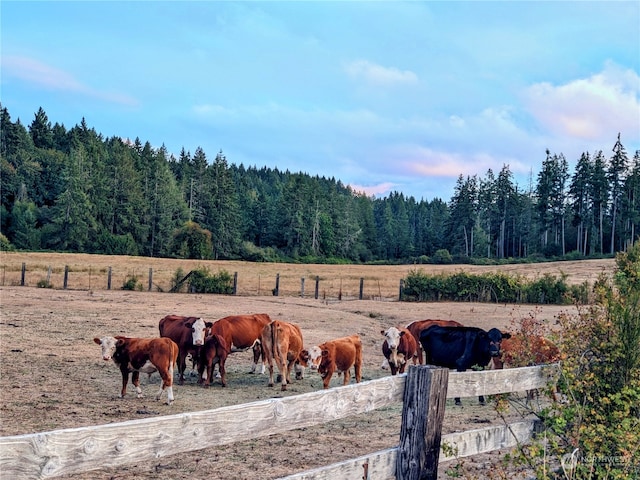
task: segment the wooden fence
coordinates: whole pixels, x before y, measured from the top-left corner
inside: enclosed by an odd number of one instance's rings
[[[465,397],[523,391],[543,387],[556,379],[557,365],[543,366],[461,373],[428,366],[411,366],[406,374],[386,377],[357,384],[282,398],[277,398],[215,409],[104,425],[59,430],[0,438],[0,471],[6,478],[42,479],[157,459],[161,457],[263,437],[295,429],[308,427],[385,407],[398,402],[403,402],[402,425],[399,446],[340,463],[288,476],[287,480],[314,480],[335,478],[376,480],[383,479],[436,478],[438,462],[511,447],[529,441],[537,425],[533,420],[440,436],[445,398]],[[455,456],[442,453],[441,446],[443,442],[452,447],[445,452],[456,451]]]
[[[8,280],[6,268],[2,270],[0,278],[0,285],[37,286],[49,288],[53,285],[52,276],[57,274],[60,287],[65,290],[73,287],[72,277],[83,277],[83,283],[88,278],[88,290],[122,288],[114,284],[114,269],[110,266],[103,271],[73,272],[67,264],[63,271],[55,273],[50,265],[46,270],[46,275],[39,271],[29,271],[27,264],[23,262],[19,271],[19,279],[16,271]],[[329,296],[338,300],[355,299],[401,300],[404,283],[404,279],[400,278],[393,297],[389,297],[390,293],[387,288],[383,294],[378,281],[361,277],[350,281],[348,287],[345,279],[344,291],[341,278],[339,286],[331,285]],[[327,297],[327,290],[321,284],[321,279],[318,274],[309,278],[301,277],[297,280],[299,286],[293,286],[290,278],[286,292],[281,287],[280,274],[276,272],[275,277],[264,279],[266,285],[260,286],[260,282],[257,290],[258,294],[270,294],[274,296],[292,295],[294,291],[296,296],[319,299]],[[180,290],[184,291],[188,288],[189,280],[194,272],[190,271],[181,278],[175,280],[175,284],[161,286],[157,284],[154,278],[154,269],[149,267],[146,275],[135,275],[137,288],[147,291],[166,291],[173,293]],[[238,295],[239,274],[235,271],[232,276],[231,295]],[[132,274],[127,274],[126,279],[132,278]],[[314,283],[309,285],[306,279]]]

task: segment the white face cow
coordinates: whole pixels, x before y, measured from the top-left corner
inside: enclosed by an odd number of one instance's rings
[[[209,328],[206,324],[202,318],[198,318],[191,323],[186,323],[185,326],[190,327],[192,332],[192,341],[194,346],[200,346],[204,345],[206,335]]]
[[[398,348],[400,344],[401,337],[406,333],[402,331],[395,327],[391,327],[385,331],[383,329],[381,332],[384,337],[388,347],[390,351],[390,355],[388,359],[389,363],[398,366],[406,362],[405,361],[404,354],[398,354]]]
[[[116,350],[117,344],[117,339],[113,337],[107,336],[108,337],[103,337],[99,339],[99,344],[101,348],[103,360],[107,361],[111,360]]]
[[[310,369],[316,371],[321,361],[322,351],[318,346],[312,346],[308,351],[309,356],[308,361],[308,365]]]

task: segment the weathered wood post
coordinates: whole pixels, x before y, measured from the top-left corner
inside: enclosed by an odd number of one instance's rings
[[[438,465],[442,426],[444,415],[448,382],[448,369],[425,365],[411,365],[408,371],[403,400],[402,420],[396,467],[396,479],[401,480],[437,480]]]
[[[402,301],[403,297],[404,281],[404,279],[400,279],[399,290],[399,301]]]
[[[25,286],[26,268],[26,263],[24,262],[22,263],[21,276],[21,286]]]
[[[47,289],[50,285],[51,278],[52,268],[53,267],[49,266],[47,271],[46,284]]]
[[[67,264],[65,267],[64,274],[63,285],[63,289],[67,290],[68,282],[69,267]]]
[[[233,295],[237,295],[237,289],[238,275],[238,271],[234,272],[233,282],[232,293]]]
[[[319,276],[316,276],[315,283],[315,299],[317,300],[319,296]]]
[[[359,294],[359,300],[362,300],[363,298],[364,280],[365,279],[361,277],[360,279]]]
[[[303,277],[301,277],[301,297],[304,298],[304,292],[305,282],[305,278]]]
[[[148,287],[148,288],[149,293],[152,289],[153,275],[153,269],[149,267]]]
[[[275,296],[279,296],[279,291],[280,275],[281,274],[277,273],[276,278],[276,284],[274,289],[273,290],[273,295]]]
[[[110,265],[108,269],[107,288],[109,290],[111,290],[112,276],[112,268]]]

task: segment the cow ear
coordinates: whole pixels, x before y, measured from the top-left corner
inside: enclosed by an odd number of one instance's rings
[[[405,331],[400,331],[399,334],[400,338],[401,337],[405,335]]]
[[[381,330],[381,334],[384,335],[386,334],[386,331],[385,330]]]
[[[95,337],[94,338],[93,340],[96,344],[100,345],[101,344],[101,340],[99,338]]]
[[[329,351],[327,350],[322,350],[321,353],[322,358],[327,358],[329,355]]]
[[[506,332],[501,332],[503,340],[504,338],[508,339],[512,337],[512,335],[510,333]]]
[[[116,342],[116,347],[120,347],[120,346],[124,345],[125,342],[123,338],[118,338]]]
[[[211,328],[213,326],[213,322],[206,322],[205,325],[207,328]]]
[[[185,322],[184,326],[185,325],[188,328],[192,328],[194,323],[193,321],[189,322]]]

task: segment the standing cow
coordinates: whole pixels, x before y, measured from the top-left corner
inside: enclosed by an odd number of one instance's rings
[[[216,364],[219,366],[219,372],[222,386],[226,387],[226,370],[225,366],[228,353],[228,347],[225,341],[220,335],[212,334],[207,337],[204,344],[200,349],[199,356],[197,360],[199,377],[198,384],[202,384],[206,387],[210,386],[213,381],[214,373],[214,368]]]
[[[348,385],[350,381],[350,370],[353,366],[356,382],[359,383],[362,378],[362,343],[358,334],[348,336],[328,341],[321,344],[302,351],[299,357],[299,362],[301,367],[309,367],[313,370],[317,370],[323,380],[323,388],[328,389],[333,373],[344,373],[343,385]]]
[[[171,339],[178,345],[179,351],[177,364],[179,375],[179,384],[183,386],[184,380],[184,373],[186,369],[186,357],[190,352],[194,361],[199,357],[200,349],[204,344],[206,336],[212,326],[212,322],[206,322],[201,318],[173,315],[167,315],[159,321],[159,331],[160,337],[166,337]]]
[[[386,361],[389,365],[392,375],[400,374],[404,373],[407,363],[412,359],[415,366],[417,359],[417,345],[416,341],[411,333],[408,329],[404,328],[399,329],[395,327],[380,331],[385,338],[382,347],[382,351]]]
[[[265,326],[261,334],[261,339],[264,357],[269,369],[269,386],[274,386],[273,370],[274,372],[274,361],[278,367],[281,380],[281,390],[286,392],[288,383],[291,383],[291,371],[296,363],[303,348],[303,340],[300,328],[294,324],[278,320],[275,320]]]
[[[247,314],[245,315],[235,315],[222,318],[214,322],[211,328],[211,334],[219,335],[225,342],[229,353],[245,351],[251,347],[253,350],[253,364],[251,372],[255,373],[258,362],[262,356],[262,352],[260,336],[265,326],[272,321],[268,314]],[[265,374],[265,366],[263,357],[261,373]]]
[[[178,356],[178,345],[169,338],[134,338],[119,336],[113,337],[107,336],[100,338],[94,338],[94,342],[101,347],[103,360],[107,361],[112,360],[120,369],[122,376],[121,398],[125,396],[129,373],[132,373],[131,383],[135,386],[138,398],[142,398],[142,391],[139,385],[139,376],[140,372],[149,374],[158,371],[162,379],[162,386],[156,398],[160,399],[166,387],[167,390],[167,404],[171,404],[174,400],[172,385],[173,385],[173,368]]]
[[[500,345],[503,338],[510,338],[510,334],[502,332],[495,328],[487,331],[474,327],[450,327],[432,326],[421,333],[420,342],[425,354],[425,363],[432,365],[453,369],[462,372],[474,366],[486,367],[492,358],[500,356]],[[485,404],[484,396],[479,397],[480,404]],[[461,405],[460,398],[455,398],[456,405]]]
[[[420,320],[412,322],[406,328],[412,333],[417,345],[417,356],[419,364],[423,365],[423,351],[420,342],[420,334],[425,330],[434,325],[455,327],[464,326],[460,323],[453,320],[448,320],[428,319],[426,320]]]

